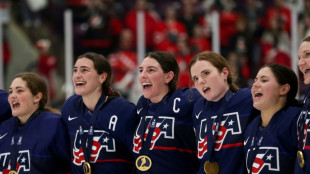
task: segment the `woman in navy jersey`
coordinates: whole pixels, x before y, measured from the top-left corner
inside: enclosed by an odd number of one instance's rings
[[[8,93],[6,91],[2,90],[0,90],[0,104],[1,108],[0,113],[0,123],[9,118],[12,116],[11,113],[10,104],[9,106],[8,99]]]
[[[264,65],[257,74],[254,82],[252,88],[253,106],[260,111],[260,116],[255,118],[248,126],[245,133],[245,145],[244,149],[245,153],[247,169],[248,173],[259,174],[257,173],[266,174],[271,173],[292,174],[294,170],[297,148],[297,121],[300,111],[301,111],[300,104],[295,98],[298,90],[298,82],[296,74],[288,67],[278,64],[273,63]]]
[[[198,166],[198,162],[196,152],[195,137],[191,117],[194,102],[198,99],[199,93],[194,90],[192,91],[186,88],[176,90],[179,73],[179,67],[174,56],[168,52],[158,51],[148,53],[139,66],[139,80],[144,95],[139,98],[137,105],[137,111],[140,117],[140,121],[135,132],[133,143],[134,144],[133,151],[136,157],[136,173],[161,174],[193,174],[197,172]]]
[[[297,161],[295,167],[295,173],[298,174],[305,174],[305,173],[309,174],[310,172],[310,111],[310,89],[308,89],[308,91],[305,96],[303,100],[303,107],[302,111],[298,120],[298,144]],[[299,69],[303,75],[304,81],[305,84],[309,85],[310,83],[310,48],[310,36],[307,36],[301,43],[299,47],[298,54],[298,59],[299,59],[298,63]]]
[[[16,75],[10,86],[8,100],[11,107],[13,117],[0,124],[0,173],[6,174],[10,173],[11,174],[17,173],[22,174],[26,173],[33,174],[58,174],[65,173],[70,171],[70,163],[69,140],[67,135],[63,133],[67,131],[58,111],[46,106],[48,102],[48,92],[47,85],[43,79],[38,75],[34,73],[23,72]]]
[[[251,93],[249,88],[243,89],[238,89],[234,82],[235,77],[229,65],[224,57],[214,52],[206,51],[198,54],[192,59],[189,65],[189,72],[195,87],[203,97],[195,104],[193,118],[194,126],[196,133],[196,139],[198,155],[200,162],[199,174],[206,173],[237,174],[246,173],[245,160],[243,152],[243,136],[245,129],[249,122],[255,115],[257,111],[252,106],[252,102]]]
[[[108,61],[103,55],[91,52],[88,52],[78,57],[73,68],[73,74],[72,78],[75,89],[75,94],[66,100],[62,109],[62,115],[68,130],[70,138],[72,165],[72,173],[77,174],[81,173],[94,174],[98,173],[111,174],[118,174],[131,173],[134,168],[134,159],[131,151],[132,147],[132,138],[137,121],[136,106],[120,96],[118,92],[111,90],[112,74],[112,69]]]

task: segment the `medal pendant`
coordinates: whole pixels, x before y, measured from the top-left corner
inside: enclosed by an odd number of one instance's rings
[[[8,173],[11,174],[16,174],[18,173],[14,170],[12,170]]]
[[[147,156],[146,155],[143,155],[139,156],[136,160],[136,168],[141,171],[146,171],[150,169],[152,164],[152,163],[151,159]]]
[[[297,160],[301,168],[304,168],[305,164],[303,153],[301,150],[298,150],[297,153]]]
[[[84,174],[91,174],[91,168],[90,163],[86,162],[83,163],[83,168]]]
[[[213,162],[207,161],[204,163],[204,170],[206,174],[218,174],[219,172],[219,166],[217,162]]]

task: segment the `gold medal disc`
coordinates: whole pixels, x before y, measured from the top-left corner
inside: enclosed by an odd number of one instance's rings
[[[204,163],[204,170],[206,174],[218,174],[219,172],[219,166],[217,162],[213,162],[207,161]]]
[[[298,150],[297,153],[297,160],[301,168],[302,168],[306,165],[305,164],[303,153],[301,150]]]
[[[138,170],[142,171],[146,171],[150,169],[152,164],[152,163],[151,159],[147,156],[146,155],[143,155],[139,156],[136,160],[136,166]]]
[[[8,173],[11,174],[17,174],[17,172],[13,170],[12,170]]]
[[[90,163],[86,162],[83,163],[83,168],[84,174],[91,174],[91,168]]]

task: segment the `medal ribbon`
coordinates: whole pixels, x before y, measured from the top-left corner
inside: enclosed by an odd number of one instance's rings
[[[146,121],[146,116],[148,112],[148,107],[150,103],[148,100],[144,99],[143,104],[143,109],[145,108],[144,112],[142,114],[142,122],[143,120],[142,129],[143,131],[141,136],[142,144],[141,155],[146,155],[146,157],[149,153],[151,142],[151,141],[153,134],[160,112],[160,111],[165,104],[167,104],[169,96],[170,96],[169,93],[168,93],[159,104],[156,109],[154,115],[152,119],[148,125],[145,121]],[[147,136],[145,142],[144,139],[145,138],[144,136],[145,132],[148,127],[148,126],[150,123],[150,128],[149,128]]]
[[[299,118],[300,118],[297,125],[298,125],[298,149],[302,151],[304,146],[303,147],[304,132],[307,116],[308,118],[308,112],[309,112],[306,107],[310,105],[307,104],[309,103],[308,99],[310,94],[310,90],[308,90],[307,95],[306,95],[304,100],[303,103],[303,108],[300,114]],[[303,115],[303,112],[305,112],[305,115]]]
[[[86,162],[90,162],[90,159],[93,142],[94,126],[98,113],[102,107],[103,107],[106,102],[108,98],[104,95],[102,95],[99,100],[95,107],[94,111],[92,114],[88,114],[91,116],[89,130],[88,128],[88,133],[84,133],[83,125],[83,121],[84,111],[85,106],[83,106],[82,98],[80,102],[82,104],[81,109],[81,113],[78,118],[79,120],[79,132],[78,136],[81,136],[81,143],[84,155],[85,161]],[[88,110],[87,112],[89,112]]]
[[[258,141],[256,141],[258,143],[255,143],[255,139],[256,139],[257,132],[261,124],[261,121],[260,121],[256,124],[254,128],[255,128],[253,132],[252,131],[251,147],[248,153],[248,158],[249,160],[248,167],[250,171],[251,174],[252,172],[252,167],[259,149],[262,143],[264,136],[268,133],[270,129],[276,122],[280,116],[283,111],[283,108],[275,114],[271,119],[269,123],[264,129],[262,132]]]
[[[211,135],[209,132],[207,135],[207,146],[208,152],[206,156],[206,159],[212,161],[216,161],[213,159],[211,159],[212,155],[213,150],[214,152],[214,147],[217,137],[217,136],[220,126],[224,113],[224,112],[226,105],[232,97],[235,94],[230,90],[228,90],[224,97],[225,97],[221,104],[219,109],[218,112],[217,116],[214,122],[215,126],[214,136],[212,133],[212,129],[213,125],[213,123],[211,127],[209,125],[207,131],[210,132],[211,132]],[[207,114],[207,116],[210,115],[211,117],[211,109],[207,107],[209,102],[207,100],[206,107],[204,107],[204,111],[202,112],[205,112],[205,110],[209,109],[209,114]]]
[[[149,124],[146,123],[146,116],[148,112],[148,108],[151,103],[150,102],[150,101],[144,98],[142,102],[143,107],[143,111],[141,114],[142,117],[141,118],[142,133],[141,137],[142,147],[141,152],[138,154],[148,156],[150,149],[151,142],[153,135],[154,130],[156,126],[157,121],[159,116],[159,113],[162,108],[165,104],[167,104],[170,93],[168,93],[162,100],[158,105],[156,109],[155,110],[155,114],[154,112],[153,117]],[[145,142],[144,139],[145,133],[148,127],[149,127],[148,133]],[[147,171],[142,171],[138,170],[135,172],[140,173],[150,173]],[[149,126],[150,124],[150,128]]]
[[[25,133],[30,124],[31,121],[37,117],[40,113],[39,109],[32,114],[26,122],[27,123],[23,126],[22,127],[20,132],[21,132],[17,142],[15,144],[15,137],[14,137],[17,132],[18,132],[19,124],[18,118],[16,118],[13,129],[12,134],[11,144],[10,159],[11,170],[13,170],[17,171],[16,165],[17,167],[17,162],[19,147],[21,147],[22,140]]]

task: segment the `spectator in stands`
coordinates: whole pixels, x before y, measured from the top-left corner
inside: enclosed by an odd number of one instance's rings
[[[102,54],[106,56],[111,53],[114,48],[115,50],[115,45],[114,41],[116,40],[122,29],[122,25],[119,19],[113,16],[107,11],[105,6],[104,1],[98,0],[91,1],[87,1],[86,6],[88,10],[88,27],[84,35],[82,43],[83,48],[84,52],[90,51]]]
[[[48,85],[48,89],[49,93],[50,101],[52,101],[55,99],[56,95],[55,79],[54,80],[55,71],[57,67],[57,60],[55,56],[51,54],[50,49],[51,45],[51,41],[47,39],[41,39],[36,42],[36,46],[39,52],[38,64],[37,65],[38,72],[46,81]]]
[[[131,30],[133,30],[132,31],[134,35],[134,42],[136,46],[137,39],[136,41],[137,35],[137,15],[139,11],[143,11],[144,13],[144,17],[145,39],[146,45],[145,45],[147,50],[152,50],[154,49],[154,45],[153,41],[155,29],[157,25],[160,20],[158,13],[150,8],[148,4],[147,0],[136,0],[134,7],[126,13],[125,18],[125,26]]]
[[[160,21],[156,27],[154,38],[155,49],[158,50],[164,51],[168,51],[174,54],[177,50],[177,43],[178,39],[182,39],[182,40],[187,38],[187,33],[185,25],[180,21],[178,20],[177,16],[177,12],[175,8],[176,7],[170,6],[168,7],[167,7],[165,11],[165,15],[162,21]]]
[[[273,16],[270,20],[270,29],[265,30],[263,34],[261,44],[262,42],[262,64],[276,63],[288,66],[289,68],[291,65],[291,63],[289,55],[290,53],[290,40],[288,32],[283,28],[284,22],[280,16]]]
[[[119,91],[123,97],[128,98],[130,90],[127,89],[131,89],[135,79],[136,79],[137,59],[137,55],[134,49],[133,40],[134,40],[132,31],[128,29],[123,29],[121,33],[119,41],[119,45],[117,51],[109,55],[108,58],[109,61],[113,70],[114,78],[113,84],[113,88]]]

